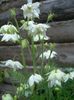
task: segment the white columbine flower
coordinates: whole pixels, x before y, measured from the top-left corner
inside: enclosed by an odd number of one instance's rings
[[[2,41],[8,42],[9,41],[15,42],[19,40],[20,38],[20,36],[19,35],[15,33],[16,34],[3,34],[3,36],[1,40]]]
[[[5,34],[11,34],[18,33],[18,32],[17,28],[13,25],[3,25],[0,29],[0,33]]]
[[[9,94],[6,94],[2,95],[2,100],[13,100],[13,97]]]
[[[33,41],[38,42],[36,41],[45,40],[49,40],[49,37],[48,36],[44,36],[41,34],[38,35],[38,34],[34,36],[33,37]]]
[[[34,73],[36,74],[34,74],[30,76],[28,81],[29,85],[29,86],[33,86],[35,84],[33,83],[38,83],[42,81],[43,79],[41,75]]]
[[[51,60],[53,58],[58,54],[54,51],[50,52],[52,51],[50,50],[43,52],[43,58],[48,59],[49,59],[50,56]],[[40,58],[42,58],[42,54],[41,53]]]
[[[45,25],[47,24],[43,24],[39,23],[41,24],[35,24],[31,25],[33,26],[29,25],[29,34],[35,35],[40,34],[41,34],[45,36],[46,34],[47,29],[51,26]],[[31,28],[32,26],[32,30]]]
[[[33,18],[39,18],[40,10],[39,8],[40,4],[39,2],[33,3],[32,4],[32,0],[28,0],[28,3],[23,5],[21,8],[23,11],[23,15],[25,19],[26,17],[30,19]]]
[[[56,85],[61,86],[61,82],[63,81],[63,76],[64,78],[65,73],[58,69],[56,70],[51,71],[48,77],[49,85],[51,87],[56,86],[58,86]]]
[[[50,29],[50,26],[49,25],[40,23],[41,24],[34,23],[34,21],[30,21],[26,22],[23,24],[21,28],[27,30],[29,32],[27,33],[33,36],[39,35],[43,35],[45,37],[46,36],[46,32],[49,27]]]
[[[74,71],[72,72],[70,72],[70,79],[72,79],[73,81],[74,77]]]
[[[6,62],[5,60],[5,66],[11,68],[16,69],[20,69],[24,68],[22,64],[20,62],[11,60],[7,60]]]

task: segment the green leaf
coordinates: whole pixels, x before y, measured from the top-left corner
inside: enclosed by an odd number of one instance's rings
[[[29,44],[29,41],[27,39],[23,39],[21,42],[22,49],[23,48],[27,48]]]
[[[11,16],[16,16],[16,9],[14,8],[10,10]]]

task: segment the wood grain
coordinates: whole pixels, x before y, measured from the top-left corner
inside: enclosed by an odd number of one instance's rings
[[[74,64],[74,43],[63,43],[61,44],[57,43],[55,49],[53,50],[57,52],[57,55],[56,60],[61,63],[66,64]],[[21,60],[20,51],[20,47],[18,46],[0,46],[0,60],[7,60],[12,58],[13,59],[17,60]],[[24,55],[27,63],[28,65],[32,65],[32,59],[30,54],[28,50],[29,49],[25,49],[24,51]],[[38,45],[36,55],[37,56],[41,54],[41,45]],[[41,61],[39,58],[37,62],[39,65]]]
[[[46,22],[47,17],[50,11],[51,12],[55,14],[55,16],[53,20],[66,20],[73,19],[74,17],[74,0],[60,0],[62,1],[58,0],[46,0],[41,2],[40,11],[41,11],[40,18],[41,23],[42,22]],[[22,0],[23,1],[19,0],[20,1],[17,0],[15,1],[14,1],[7,3],[3,4],[0,8],[1,9],[0,12],[1,12],[0,15],[0,25],[1,25],[8,22],[8,21],[11,17],[10,16],[9,9],[15,7],[16,7],[17,11],[16,9],[17,13],[17,18],[21,19],[22,17],[22,10],[21,12],[20,8],[24,3],[26,1]]]
[[[0,84],[0,93],[4,94],[5,93],[15,94],[16,90],[16,86],[9,85],[5,84]]]

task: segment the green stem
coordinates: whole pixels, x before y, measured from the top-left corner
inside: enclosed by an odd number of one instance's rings
[[[33,66],[34,74],[36,72],[36,68],[35,59],[35,50],[34,45],[34,41],[32,39],[32,56]]]
[[[19,26],[18,22],[15,16],[14,15],[14,20],[16,24],[16,26],[20,34]]]
[[[51,60],[52,49],[50,52],[48,63],[50,66],[50,60],[51,62],[50,58]]]
[[[22,47],[21,46],[21,50],[22,62],[23,65],[26,66],[24,54],[24,51]],[[20,31],[18,22],[15,16],[14,15],[14,20],[16,24],[19,34],[20,34]]]
[[[25,68],[26,64],[25,62],[24,51],[22,47],[21,46],[21,53],[22,59],[22,63],[24,66]]]
[[[44,40],[42,40],[42,60],[41,69],[41,73],[43,73],[44,69],[44,59],[43,55],[44,49]]]

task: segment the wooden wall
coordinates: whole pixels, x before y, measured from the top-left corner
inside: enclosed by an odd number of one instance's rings
[[[53,22],[49,22],[49,25],[52,27],[48,29],[47,34],[50,38],[51,39],[47,42],[52,43],[52,42],[56,43],[56,46],[54,50],[58,53],[57,61],[64,64],[70,64],[74,65],[74,18],[73,20],[74,16],[74,0],[64,0],[66,1],[62,0],[34,0],[34,2],[37,1],[41,2],[40,9],[41,13],[40,16],[40,20],[36,19],[36,21],[45,23],[48,15],[50,11],[51,12],[55,14],[55,16],[52,21]],[[0,2],[0,26],[7,23],[9,20],[13,20],[12,19],[10,16],[9,9],[15,7],[16,7],[17,11],[17,16],[18,20],[21,20],[23,18],[22,15],[22,10],[21,12],[20,8],[23,4],[27,2],[26,0],[6,0],[8,1],[3,0],[1,1]],[[19,48],[18,44],[6,43],[0,43],[0,60],[4,60],[12,58],[13,60],[14,56],[16,60],[20,60],[20,46]],[[26,48],[25,50],[25,54],[23,55],[27,58],[26,59],[28,65],[32,64],[32,60]],[[24,35],[25,35],[25,31],[24,33],[20,33]],[[39,49],[39,44],[38,47]],[[37,53],[38,55],[38,52]]]

